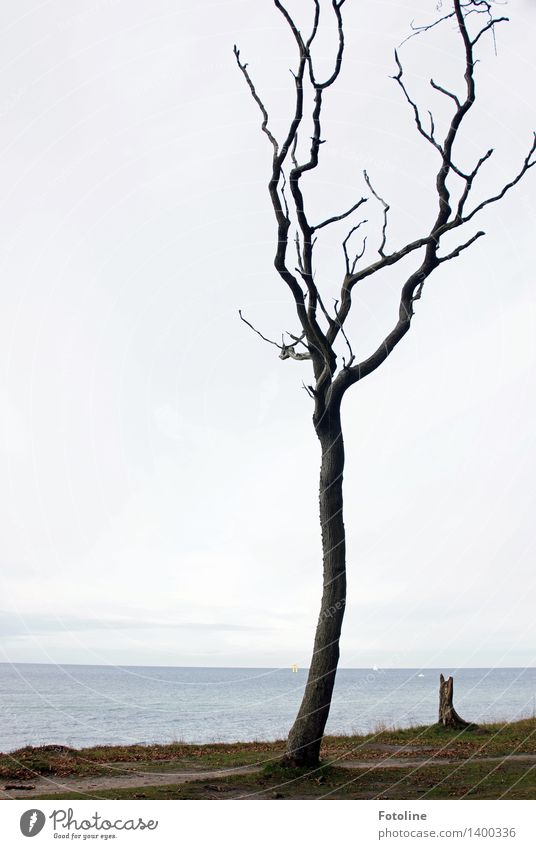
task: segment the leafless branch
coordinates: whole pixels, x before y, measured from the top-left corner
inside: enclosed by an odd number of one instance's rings
[[[508,191],[516,185],[522,178],[536,163],[536,159],[533,158],[536,151],[536,131],[533,135],[533,142],[520,170],[512,180],[503,186],[502,190],[495,195],[488,198],[480,203],[468,214],[463,217],[463,223],[467,222],[488,205],[496,202],[502,199]]]
[[[381,257],[385,257],[384,249],[386,244],[388,219],[388,214],[390,207],[388,203],[381,197],[378,194],[373,187],[366,170],[364,170],[364,177],[368,187],[374,196],[383,206],[383,221],[381,242],[378,251]]]
[[[315,399],[315,391],[312,386],[307,386],[303,380],[302,382],[302,387],[313,400]]]
[[[421,25],[415,26],[414,21],[409,24],[412,31],[401,43],[399,47],[403,46],[408,41],[417,36],[429,31],[440,25],[445,21],[454,17],[455,13],[453,11],[439,18],[427,25]]]
[[[269,119],[267,110],[258,94],[250,76],[247,70],[247,63],[242,63],[240,60],[240,52],[235,44],[233,50],[238,65],[247,83],[253,98],[257,104],[261,112],[263,118],[261,126],[262,131],[266,134],[272,145],[274,150],[274,156],[277,156],[279,148],[276,140],[268,127],[268,123]]]
[[[439,263],[443,263],[459,256],[461,252],[472,245],[476,240],[485,235],[485,231],[479,231],[472,237],[467,241],[445,256],[438,258]]]
[[[361,198],[358,202],[353,205],[350,209],[343,213],[339,215],[333,216],[323,221],[319,224],[311,227],[311,231],[314,232],[322,228],[331,224],[345,219],[361,206],[361,205],[367,201],[367,198]]]
[[[267,338],[244,317],[241,310],[239,310],[240,319],[249,327],[264,341],[278,348],[280,352],[279,358],[283,360],[288,359],[292,359],[301,361],[311,359],[311,354],[307,351],[303,353],[296,352],[294,345],[279,344],[276,342]],[[303,343],[303,337],[293,337],[292,334],[289,334],[296,344]]]
[[[350,266],[350,262],[347,247],[348,242],[354,232],[358,230],[363,224],[367,223],[367,219],[361,221],[351,229],[342,243],[343,250],[345,259],[346,275],[349,276],[353,275],[357,263],[365,253],[367,236],[364,237],[361,251],[356,254]]]
[[[492,18],[478,33],[475,38],[471,41],[473,47],[475,46],[481,37],[483,35],[491,29],[492,31],[495,25],[502,22],[508,22],[509,18],[504,16],[499,18]]]
[[[318,297],[318,302],[322,312],[327,322],[328,327],[332,327],[335,322],[335,317],[331,316],[324,304],[322,297],[319,292]]]
[[[280,1],[281,0],[274,0],[274,4],[284,17],[292,32],[300,50],[300,53],[306,49],[301,34],[289,13]],[[316,33],[316,24],[313,28],[313,33],[310,38],[309,45]],[[318,12],[318,0],[316,0],[315,4]]]
[[[285,174],[282,168],[281,171],[281,196],[283,200],[284,211],[285,213],[285,219],[290,220],[289,208],[287,199],[285,191],[286,190],[287,182]]]
[[[434,137],[434,127],[432,115],[429,113],[431,120],[431,130],[427,131],[423,125],[419,109],[417,105],[410,96],[403,80],[403,68],[397,50],[395,50],[395,61],[399,72],[391,78],[397,82],[404,94],[407,101],[413,110],[416,125],[419,133],[443,156],[443,149]]]
[[[290,338],[296,344],[300,344],[306,347],[308,347],[307,346],[304,340],[305,334],[306,333],[302,333],[299,337],[287,331],[286,332],[287,334]],[[283,339],[283,343],[284,345],[284,341]]]
[[[291,160],[293,164],[294,168],[298,168],[298,162],[296,156],[296,151],[298,140],[298,132],[296,132],[293,144],[292,143],[291,154]]]
[[[341,333],[345,341],[348,348],[349,354],[349,359],[347,363],[343,356],[343,365],[344,369],[349,369],[352,365],[355,360],[355,356],[353,352],[351,344],[345,331],[341,324],[340,329]]]
[[[239,308],[239,315],[241,320],[248,326],[264,341],[276,347],[280,350],[282,350],[283,346],[274,341],[267,338],[258,330],[243,316],[242,312]]]
[[[436,90],[440,92],[453,100],[459,109],[461,104],[459,99],[456,94],[451,92],[442,86],[438,84],[432,79],[430,79],[430,85]]]
[[[463,175],[463,179],[465,180],[466,184],[458,202],[457,217],[460,218],[462,217],[466,201],[471,191],[475,177],[476,177],[482,165],[490,158],[493,153],[493,149],[489,149],[479,160],[472,172],[468,175]]]
[[[381,256],[380,260],[357,272],[347,273],[341,291],[340,306],[337,311],[337,319],[342,327],[351,307],[351,290],[357,282],[387,266],[392,265],[419,248],[425,248],[424,259],[417,271],[409,277],[402,289],[398,320],[395,326],[375,352],[363,362],[343,371],[335,378],[331,391],[334,397],[343,392],[354,382],[369,374],[379,366],[408,331],[413,313],[413,305],[421,296],[425,281],[437,266],[458,256],[485,233],[480,232],[445,256],[439,258],[437,251],[443,235],[467,222],[488,205],[501,199],[525,174],[535,164],[536,136],[518,174],[496,194],[480,203],[468,214],[464,214],[464,208],[475,178],[482,166],[492,154],[491,150],[481,157],[472,172],[465,174],[453,163],[452,152],[462,121],[475,101],[474,69],[476,62],[473,50],[481,35],[471,38],[467,29],[466,18],[472,11],[487,12],[490,5],[482,0],[470,0],[466,3],[454,0],[454,11],[434,24],[455,16],[465,52],[465,97],[462,101],[458,96],[432,81],[432,86],[454,101],[456,109],[443,143],[439,145],[434,136],[434,126],[429,133],[423,127],[418,106],[410,97],[402,80],[403,70],[398,53],[396,57],[398,73],[395,78],[412,108],[418,130],[441,154],[442,163],[436,179],[436,188],[439,204],[438,214],[428,236],[410,242],[398,251]],[[458,203],[456,214],[451,219],[450,193],[446,182],[452,171],[465,180],[466,185]],[[494,29],[491,20],[478,33]],[[328,333],[328,340],[333,343],[334,335]]]
[[[352,226],[342,242],[345,270],[339,297],[335,302],[334,314],[328,313],[314,275],[313,254],[317,232],[352,215],[367,200],[363,197],[341,214],[328,217],[316,224],[310,224],[304,199],[303,184],[306,173],[318,167],[320,150],[324,142],[321,123],[324,95],[340,74],[345,46],[341,10],[344,0],[330,0],[339,38],[332,73],[321,82],[315,72],[314,43],[319,29],[321,0],[312,0],[314,15],[309,35],[305,36],[281,1],[273,0],[291,32],[297,47],[298,65],[293,72],[295,99],[284,138],[278,143],[269,128],[268,113],[236,48],[236,61],[262,114],[262,129],[271,141],[274,152],[269,190],[277,224],[277,245],[274,261],[275,268],[292,293],[302,333],[298,336],[289,335],[292,344],[278,344],[267,338],[241,317],[262,339],[278,347],[282,359],[311,359],[315,384],[306,388],[315,401],[315,420],[353,384],[380,366],[408,331],[417,301],[421,298],[426,281],[437,267],[459,256],[485,234],[481,230],[443,256],[439,252],[443,237],[470,221],[487,206],[502,199],[536,163],[536,137],[517,174],[495,194],[482,200],[467,213],[474,185],[482,167],[492,155],[491,148],[482,156],[471,171],[466,172],[456,163],[453,153],[464,119],[475,103],[475,49],[484,35],[495,30],[495,25],[507,19],[501,16],[493,17],[491,0],[451,0],[451,10],[425,26],[412,25],[410,38],[454,21],[464,57],[463,93],[430,79],[431,88],[446,98],[452,109],[444,137],[439,138],[432,111],[425,112],[410,94],[404,78],[404,69],[399,51],[395,51],[396,73],[394,78],[412,111],[417,132],[438,152],[440,160],[433,187],[439,205],[433,221],[420,235],[390,253],[386,251],[390,206],[376,191],[366,171],[364,177],[371,194],[383,207],[377,260],[358,268],[358,262],[364,256],[367,242],[364,236],[361,250],[354,256],[349,249],[351,237],[367,220]],[[397,322],[370,357],[357,363],[344,325],[351,310],[353,289],[361,281],[399,263],[419,251],[418,267],[408,275],[401,289]],[[309,82],[311,90],[312,133],[308,152],[303,159],[298,152],[298,140],[307,108],[305,99]],[[298,267],[290,270],[287,259],[291,220],[297,220],[295,240]],[[334,345],[340,333],[348,349],[350,359],[338,369]],[[451,200],[450,182],[454,174],[463,181],[462,190]],[[295,349],[303,345],[302,353]]]
[[[295,243],[298,265],[298,270],[301,275],[304,275],[304,269],[301,249],[300,240],[300,236],[298,231],[296,231],[295,236]]]

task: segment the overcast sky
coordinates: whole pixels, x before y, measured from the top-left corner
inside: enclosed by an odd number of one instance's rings
[[[301,387],[309,365],[284,361],[239,321],[238,308],[271,338],[296,328],[288,294],[273,270],[274,226],[266,190],[271,154],[254,105],[233,60],[232,47],[236,41],[270,109],[275,133],[283,131],[292,93],[293,42],[271,0],[150,0],[4,0],[0,12],[0,268],[0,629],[3,661],[239,666],[307,665],[322,588],[317,507],[318,446],[311,426],[311,401]],[[486,212],[464,238],[483,227],[488,236],[428,280],[409,334],[382,369],[355,387],[344,402],[349,591],[340,662],[345,666],[524,666],[536,660],[534,551],[535,407],[534,172],[500,204]],[[348,0],[344,7],[347,48],[343,73],[326,99],[321,167],[303,183],[314,219],[341,212],[364,193],[363,168],[392,207],[388,247],[394,249],[429,230],[438,203],[432,191],[438,156],[416,132],[412,117],[394,81],[393,47],[405,39],[412,19],[427,22],[435,15],[436,0]],[[511,0],[496,40],[484,39],[477,73],[479,100],[457,151],[461,167],[471,167],[489,147],[495,147],[475,194],[492,193],[516,173],[529,147],[534,121],[534,49],[536,2]],[[408,84],[444,131],[449,103],[427,85],[430,77],[463,91],[459,38],[449,24],[436,36],[413,39],[402,48]],[[402,272],[418,262],[367,281],[357,293],[350,329],[356,354],[367,356],[394,323]],[[320,233],[316,272],[329,300],[341,285],[343,227]],[[329,13],[319,43],[319,67],[327,70],[335,41]],[[368,202],[370,261],[375,257],[381,208]],[[290,4],[304,28],[310,20],[311,2],[298,0]]]

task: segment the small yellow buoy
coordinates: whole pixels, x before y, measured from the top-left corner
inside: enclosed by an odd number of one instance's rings
[[[296,663],[294,663],[291,668],[292,672],[295,673],[298,671],[298,667]]]

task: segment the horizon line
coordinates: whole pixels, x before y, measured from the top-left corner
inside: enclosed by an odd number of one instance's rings
[[[91,663],[63,662],[19,661],[0,661],[0,666],[42,666],[61,667],[72,666],[94,668],[136,668],[189,669],[234,669],[282,671],[286,670],[293,672],[293,665],[285,666],[260,666],[240,665],[236,666],[220,665],[216,666],[204,665],[187,665],[126,663]],[[440,666],[383,666],[379,664],[368,666],[361,666],[353,667],[339,666],[337,671],[394,671],[398,670],[403,671],[435,672],[447,668],[458,670],[526,669],[536,669],[534,665],[505,666],[501,665],[487,666],[467,666],[452,664],[444,664]],[[309,671],[309,667],[302,666],[297,666],[297,672]]]

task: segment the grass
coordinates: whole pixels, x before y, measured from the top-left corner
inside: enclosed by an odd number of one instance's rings
[[[83,777],[106,775],[117,775],[118,771],[126,772],[130,769],[137,769],[161,771],[165,770],[213,769],[260,763],[282,755],[284,743],[260,743],[208,744],[202,746],[180,743],[159,745],[105,746],[77,749],[56,746],[26,747],[7,754],[0,754],[0,781],[7,779],[28,780],[38,776]]]
[[[452,731],[436,724],[429,726],[419,726],[402,729],[385,729],[373,734],[347,737],[325,737],[324,746],[327,754],[363,759],[385,746],[398,746],[401,750],[398,756],[407,757],[416,754],[432,754],[436,757],[455,758],[471,756],[475,757],[504,755],[518,752],[532,754],[536,754],[536,717],[531,717],[514,722],[496,723],[471,727],[462,731]]]
[[[536,798],[536,763],[525,761],[490,762],[482,759],[516,754],[536,756],[536,721],[535,717],[511,723],[496,723],[460,731],[446,730],[437,725],[398,729],[378,729],[374,734],[326,737],[322,749],[322,766],[316,770],[289,770],[278,763],[285,747],[283,742],[192,745],[181,743],[147,746],[102,746],[76,750],[60,746],[26,747],[15,752],[0,755],[0,784],[35,780],[40,777],[75,778],[127,775],[133,771],[161,773],[187,771],[192,772],[251,765],[259,766],[259,773],[183,783],[126,789],[90,790],[91,798],[115,799],[128,798],[164,799],[169,798],[384,798],[388,799],[447,798]],[[410,760],[433,758],[433,763],[415,766],[370,768],[384,758]],[[38,798],[88,799],[88,793],[62,793]],[[352,769],[341,768],[340,763],[347,763]],[[459,763],[441,763],[447,760]]]

